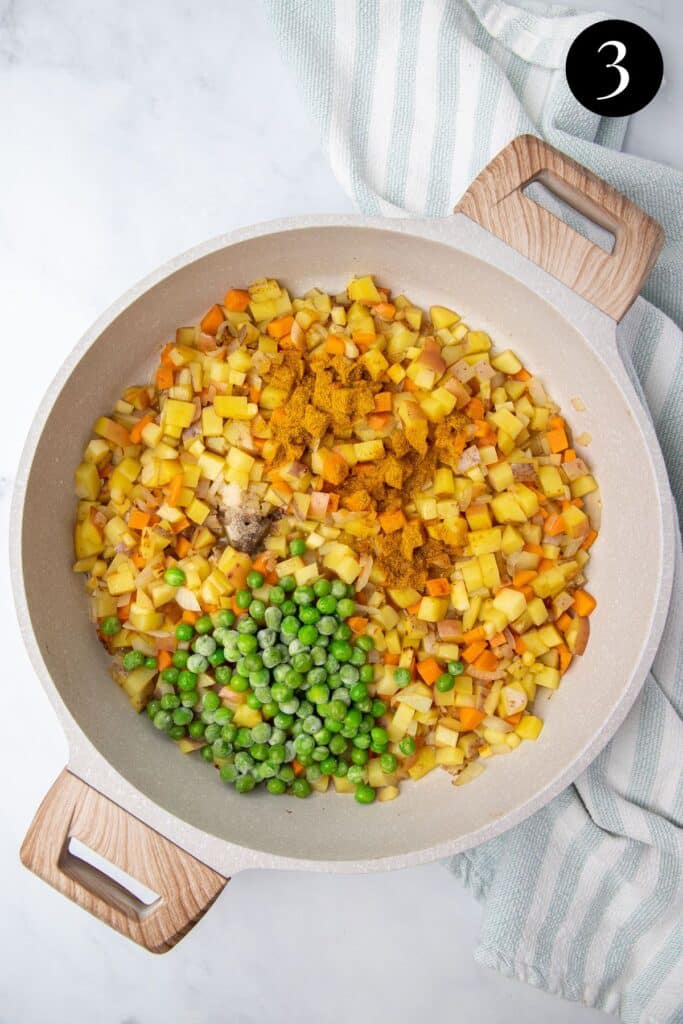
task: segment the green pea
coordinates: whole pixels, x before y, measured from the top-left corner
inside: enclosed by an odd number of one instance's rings
[[[221,700],[217,693],[211,690],[209,690],[204,693],[203,700],[203,706],[206,710],[213,711],[217,710],[221,705]]]
[[[189,708],[193,708],[199,703],[199,696],[198,692],[193,690],[194,691],[184,691],[180,694],[181,706]]]
[[[337,627],[334,634],[334,640],[348,641],[352,636],[353,632],[346,622],[341,622]]]
[[[174,710],[180,706],[180,700],[174,693],[165,693],[160,699],[161,708],[165,710]]]
[[[217,644],[214,638],[209,635],[198,635],[195,639],[192,645],[193,651],[206,657],[214,653],[217,648]]]
[[[221,734],[222,738],[226,740],[227,742],[234,743],[237,735],[238,729],[233,723],[228,723],[230,724],[222,726]]]
[[[302,538],[295,538],[289,542],[289,552],[293,557],[302,556],[306,553],[306,541]]]
[[[240,589],[235,596],[235,602],[240,609],[247,609],[249,606],[252,600],[251,592],[246,589]]]
[[[329,580],[322,578],[316,581],[313,585],[313,589],[316,596],[318,598],[324,597],[330,594],[331,590],[331,584]]]
[[[331,636],[335,631],[337,627],[337,620],[333,616],[327,615],[323,615],[318,622],[317,626],[319,633],[325,636]]]
[[[438,691],[443,693],[451,691],[455,684],[455,677],[449,673],[444,673],[438,677],[435,684]]]
[[[195,631],[199,634],[209,634],[213,629],[213,623],[209,615],[203,615],[194,624]]]
[[[281,765],[285,759],[285,747],[283,743],[271,745],[268,755],[268,759],[269,763],[275,766]]]
[[[168,730],[168,735],[171,739],[176,741],[185,737],[186,735],[186,730],[184,726],[178,725],[173,724]]]
[[[315,595],[312,587],[308,586],[301,586],[295,588],[292,596],[294,601],[298,605],[312,605],[315,599]]]
[[[189,670],[198,675],[204,673],[208,667],[208,660],[202,655],[194,653],[188,658],[187,666]]]
[[[231,628],[235,622],[235,614],[229,609],[221,609],[216,614],[216,623],[219,628]]]
[[[252,634],[241,634],[237,641],[237,647],[240,652],[245,655],[255,652],[258,647],[258,642],[256,636]]]
[[[373,666],[368,664],[360,667],[359,672],[360,681],[365,684],[373,682],[375,674]]]
[[[388,753],[383,753],[380,757],[380,766],[383,772],[387,774],[393,773],[396,770],[398,762],[394,754]]]
[[[177,667],[170,666],[161,672],[161,680],[164,682],[175,686],[178,682],[180,673]]]
[[[159,710],[155,715],[153,719],[153,724],[158,730],[165,731],[169,729],[173,723],[171,712],[167,710]]]
[[[337,613],[342,619],[346,619],[354,615],[356,608],[356,602],[348,598],[339,599],[337,606]]]
[[[275,645],[277,641],[277,634],[275,628],[261,628],[256,635],[258,646],[263,650],[264,650]]]
[[[215,711],[214,718],[214,723],[219,725],[224,726],[230,723],[233,717],[234,713],[232,710],[226,707],[220,707]]]
[[[266,743],[255,743],[250,749],[250,754],[255,760],[260,762],[265,761],[269,754],[270,748]]]
[[[280,606],[285,599],[285,592],[280,585],[275,585],[270,588],[268,595],[268,599],[271,605]]]
[[[407,686],[411,680],[411,670],[405,667],[399,667],[394,670],[393,676],[395,681],[399,687]]]
[[[259,589],[264,585],[265,579],[264,574],[256,570],[251,570],[247,575],[246,580],[247,586],[252,590]]]
[[[152,720],[156,714],[161,708],[160,701],[157,699],[152,699],[147,703],[145,711]]]
[[[294,717],[292,714],[288,714],[281,712],[274,714],[273,723],[276,728],[287,730],[292,727],[294,721]]]
[[[356,646],[358,647],[366,653],[374,649],[375,644],[373,638],[367,634],[363,634],[356,638]]]
[[[355,748],[362,749],[368,749],[371,744],[371,740],[370,735],[366,734],[358,734],[352,739],[352,743]]]
[[[311,624],[307,625],[302,625],[297,634],[298,639],[307,646],[312,647],[317,643],[318,637],[318,632],[315,626]]]
[[[338,778],[343,778],[347,776],[349,766],[345,761],[339,760],[336,768],[334,772],[334,776]]]
[[[189,623],[181,622],[176,625],[175,634],[176,638],[181,642],[189,642],[192,638],[194,634],[194,627]]]
[[[458,676],[464,673],[465,667],[464,663],[460,660],[449,662],[448,667],[448,672],[454,676]]]
[[[144,660],[144,667],[150,669],[158,669],[158,663],[156,657],[151,656],[147,656]]]
[[[399,743],[399,751],[405,756],[410,756],[415,753],[416,747],[415,740],[409,736],[405,736]]]
[[[306,674],[311,670],[313,665],[311,655],[307,650],[294,655],[292,659],[292,666],[299,674]]]
[[[331,592],[334,597],[338,599],[345,598],[347,595],[347,591],[346,584],[342,581],[336,578],[331,585]]]
[[[257,710],[261,710],[261,703],[254,693],[250,692],[247,696],[246,701],[247,706],[252,709]]]
[[[213,744],[221,735],[221,728],[214,723],[209,723],[206,727],[204,735],[207,742]]]
[[[268,792],[274,795],[281,795],[285,793],[287,788],[286,783],[280,779],[275,777],[268,780],[266,786]]]
[[[297,635],[301,627],[300,626],[299,620],[292,615],[290,615],[285,617],[282,621],[280,629],[284,637],[292,637]]]
[[[213,755],[211,746],[207,745],[200,749],[199,753],[203,760],[213,763]]]
[[[248,678],[239,674],[236,674],[232,676],[230,684],[232,690],[238,693],[242,693],[249,689],[250,684]]]
[[[164,579],[167,584],[174,587],[180,587],[184,585],[186,581],[186,575],[182,568],[176,566],[172,566],[167,568],[164,574]]]
[[[172,657],[172,662],[173,666],[179,669],[183,669],[186,667],[189,656],[189,651],[179,649],[174,651]]]
[[[376,798],[376,792],[370,785],[362,784],[357,786],[354,794],[356,801],[362,804],[370,804],[374,802]]]
[[[222,765],[219,770],[219,773],[221,780],[227,783],[234,783],[239,776],[239,772],[233,763],[228,762]]]
[[[238,777],[235,782],[235,788],[237,792],[242,793],[250,792],[256,785],[255,779],[250,775],[245,774]]]
[[[337,599],[330,594],[317,598],[316,606],[320,613],[327,615],[333,615],[337,609]]]
[[[323,761],[321,761],[319,766],[322,775],[333,775],[337,765],[337,759],[331,756],[327,756]]]
[[[372,703],[372,708],[370,712],[374,718],[380,717],[386,713],[386,707],[384,703],[379,699],[375,699]]]
[[[275,647],[263,649],[262,658],[264,666],[269,669],[273,669],[281,663],[282,659],[282,654]]]
[[[190,723],[188,729],[188,733],[191,738],[195,739],[199,739],[203,738],[204,733],[206,726],[201,721],[195,720]]]
[[[256,634],[259,629],[259,624],[254,619],[247,615],[242,617],[237,624],[237,630],[238,634]]]
[[[258,622],[264,622],[266,606],[262,600],[258,599],[253,599],[248,607],[249,613],[252,618]]]
[[[344,721],[347,714],[347,706],[343,701],[335,699],[329,702],[324,713],[326,718],[328,717],[339,722]]]
[[[261,709],[261,713],[263,717],[269,719],[273,719],[278,712],[278,706],[274,701],[263,702]]]
[[[352,649],[352,654],[350,660],[350,664],[356,667],[359,667],[365,665],[367,656],[363,650],[354,645]]]
[[[339,672],[341,680],[345,686],[352,686],[358,682],[359,676],[358,668],[350,664],[347,663],[342,665]]]
[[[295,739],[295,748],[298,755],[306,755],[312,753],[315,748],[315,741],[313,736],[303,733]]]
[[[292,795],[298,798],[305,798],[309,796],[311,792],[311,784],[304,778],[298,778],[292,783],[291,790]]]
[[[290,599],[286,599],[280,607],[281,611],[284,616],[292,615],[296,615],[299,607],[294,601]]]
[[[368,750],[354,747],[351,752],[351,759],[353,764],[362,766],[366,764],[369,758]]]
[[[363,784],[365,776],[365,771],[363,766],[352,764],[348,770],[347,777],[350,783],[354,785],[358,785]]]
[[[351,645],[345,640],[334,640],[331,645],[330,649],[334,658],[341,663],[346,662],[351,658],[352,650]]]
[[[309,689],[308,694],[309,699],[315,704],[323,704],[328,702],[330,693],[329,687],[322,683],[313,686]]]
[[[115,614],[104,618],[100,625],[100,632],[105,636],[115,636],[121,631],[122,627],[120,620]]]
[[[329,745],[331,753],[338,756],[344,752],[347,748],[347,742],[343,737],[337,734],[332,736],[329,742]],[[327,725],[326,728],[330,731]]]
[[[236,747],[244,749],[247,749],[253,745],[253,739],[251,735],[251,731],[245,727],[240,727],[237,732],[234,741]]]
[[[208,656],[208,660],[210,665],[215,668],[220,667],[225,661],[225,655],[223,649],[218,648]]]
[[[351,698],[354,703],[358,701],[362,700],[368,696],[368,690],[366,685],[362,682],[357,682],[350,687],[350,694]]]
[[[293,592],[296,588],[296,583],[295,579],[293,575],[286,575],[280,579],[280,586],[285,593]]]
[[[299,614],[298,616],[301,622],[307,625],[317,623],[321,617],[320,613],[314,606],[302,606],[299,610]]]
[[[139,651],[135,650],[131,650],[124,655],[122,661],[124,669],[131,671],[136,669],[144,664],[145,656]]]
[[[228,666],[217,666],[215,673],[216,682],[222,686],[229,685],[233,675],[233,670]]]

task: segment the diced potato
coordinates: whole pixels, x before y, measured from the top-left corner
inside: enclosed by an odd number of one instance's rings
[[[496,552],[501,550],[502,542],[502,531],[498,526],[493,528],[469,532],[467,538],[470,549],[474,555],[479,555]]]
[[[246,396],[229,396],[217,395],[214,401],[214,408],[217,415],[227,419],[242,420],[249,420],[254,418],[258,411],[258,405],[248,403]]]
[[[350,299],[356,302],[371,304],[382,302],[382,297],[377,288],[371,275],[369,275],[364,277],[352,279],[347,286],[347,291]]]
[[[436,753],[434,748],[425,746],[420,751],[414,764],[408,770],[411,779],[418,780],[428,773],[433,770],[436,765]]]
[[[491,359],[491,363],[494,368],[507,375],[511,376],[519,372],[522,368],[522,364],[514,353],[509,348]]]
[[[521,592],[510,588],[503,588],[496,595],[493,600],[493,605],[507,616],[508,621],[513,621],[519,617],[525,610],[527,604],[526,599]]]
[[[387,592],[392,601],[400,608],[406,608],[417,603],[421,598],[420,592],[412,588],[390,588]]]
[[[522,739],[529,740],[536,740],[542,731],[543,723],[541,719],[533,715],[524,715],[515,729],[515,733]]]
[[[510,463],[503,461],[489,466],[488,471],[488,479],[493,487],[497,491],[503,491],[514,483],[514,479]]]
[[[497,521],[504,524],[523,523],[527,521],[527,515],[517,500],[511,493],[506,492],[493,496],[491,503],[491,509]]]
[[[123,678],[122,686],[135,710],[141,712],[151,697],[155,686],[156,669],[142,666],[131,671]]]
[[[597,490],[597,483],[592,475],[586,474],[572,481],[570,485],[571,493],[573,498],[581,498],[588,494]]]
[[[236,709],[232,722],[238,727],[252,728],[263,720],[262,715],[260,710],[251,708],[246,704],[240,704]]]
[[[445,618],[449,607],[449,598],[428,597],[424,596],[421,600],[419,608],[417,612],[417,618],[426,622],[437,622]]]
[[[446,307],[440,306],[432,306],[430,309],[430,319],[436,331],[446,328],[450,328],[460,320],[460,316],[452,310]]]
[[[540,484],[544,494],[548,497],[553,498],[562,498],[565,494],[565,485],[557,467],[550,465],[545,465],[538,468],[538,476]]]
[[[83,461],[77,468],[75,472],[75,489],[77,497],[84,500],[96,501],[100,493],[100,479],[97,466],[94,462]]]

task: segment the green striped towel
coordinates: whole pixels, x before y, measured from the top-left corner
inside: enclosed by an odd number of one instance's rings
[[[284,55],[294,69],[339,181],[366,214],[447,216],[471,180],[504,145],[519,133],[534,132],[600,174],[664,224],[668,242],[643,294],[620,329],[622,351],[656,425],[680,512],[683,496],[683,357],[679,327],[683,326],[683,174],[620,152],[628,121],[599,118],[578,105],[567,88],[563,70],[567,46],[585,26],[605,16],[527,3],[523,7],[487,0],[265,0]],[[664,640],[639,700],[616,737],[577,783],[539,813],[504,835],[449,861],[449,869],[471,887],[483,905],[483,930],[475,955],[479,962],[557,994],[620,1015],[625,1022],[683,1022],[683,776],[681,771],[683,686],[683,595],[679,544],[677,580]]]

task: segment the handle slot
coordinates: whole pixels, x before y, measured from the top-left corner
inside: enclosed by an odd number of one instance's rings
[[[534,136],[526,135],[515,139],[493,159],[474,181],[455,210],[469,217],[615,320],[620,321],[639,293],[654,264],[663,244],[664,236],[661,226],[625,196],[564,154]],[[538,181],[574,210],[614,235],[614,247],[608,252],[576,231],[561,219],[524,193],[528,185]]]
[[[122,911],[141,919],[155,907],[161,899],[160,894],[154,892],[137,879],[88,846],[75,836],[70,836],[63,847],[58,860],[59,869],[80,885]]]
[[[566,193],[562,181],[550,172],[542,172],[523,187],[522,192],[525,197],[547,211],[582,237],[598,246],[607,254],[612,254],[616,243],[619,226],[598,207],[590,217],[578,209],[572,201],[573,194],[565,198]]]

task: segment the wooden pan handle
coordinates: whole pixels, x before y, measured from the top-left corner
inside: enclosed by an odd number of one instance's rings
[[[565,284],[615,320],[620,320],[638,295],[656,260],[664,240],[664,232],[659,224],[625,196],[569,157],[534,136],[524,135],[515,139],[498,154],[477,177],[456,207],[456,211],[466,215]],[[615,235],[614,251],[608,253],[576,232],[568,225],[525,195],[522,190],[533,181],[539,181],[579,212]]]
[[[41,804],[24,840],[20,855],[24,865],[60,892],[108,925],[152,952],[163,953],[172,948],[206,912],[229,881],[108,799],[65,769],[57,779]],[[160,897],[148,905],[138,899],[122,885],[69,851],[69,841],[77,838],[92,850],[136,879]]]

